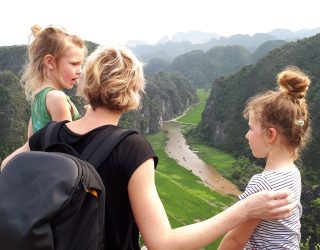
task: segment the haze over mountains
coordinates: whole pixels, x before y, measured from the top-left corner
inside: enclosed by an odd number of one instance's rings
[[[250,52],[254,52],[260,45],[268,41],[275,40],[283,40],[287,42],[296,41],[296,40],[312,36],[320,32],[320,27],[312,29],[304,29],[294,32],[288,29],[275,29],[267,33],[256,33],[251,36],[247,34],[235,34],[228,37],[221,36],[215,33],[209,33],[196,30],[188,32],[180,32],[173,35],[171,39],[167,36],[163,36],[156,44],[149,44],[144,41],[134,41],[132,40],[127,42],[127,46],[131,48],[137,56],[147,64],[152,58],[157,58],[162,59],[168,62],[172,62],[175,57],[193,50],[201,50],[205,52],[214,47],[217,46],[238,45],[243,46]]]
[[[150,44],[145,41],[141,40],[129,40],[126,45],[130,47],[134,47],[140,45],[154,45],[163,44],[169,42],[178,42],[187,41],[193,44],[200,44],[209,42],[212,39],[217,39],[229,38],[238,35],[247,35],[245,34],[236,34],[226,37],[227,36],[222,36],[216,33],[210,32],[205,32],[198,30],[192,30],[188,32],[178,32],[171,37],[171,40],[168,35],[164,35],[156,44]],[[282,28],[278,28],[263,34],[268,34],[272,36],[276,39],[282,39],[288,41],[312,36],[320,32],[320,27],[312,29],[302,29],[295,32],[288,29]],[[261,32],[254,34],[261,34]]]

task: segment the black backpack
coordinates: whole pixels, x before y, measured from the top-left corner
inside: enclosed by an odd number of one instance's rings
[[[80,156],[73,148],[58,141],[58,134],[61,127],[65,122],[51,122],[47,128],[43,144],[44,152],[35,151],[20,153],[9,161],[0,176],[0,249],[8,250],[103,250],[105,230],[104,220],[105,212],[105,189],[102,181],[94,166],[99,166],[108,156],[113,149],[122,139],[137,131],[120,129],[114,126],[108,126],[97,134]]]

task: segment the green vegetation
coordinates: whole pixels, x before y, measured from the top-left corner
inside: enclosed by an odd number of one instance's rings
[[[320,250],[320,244],[318,243],[313,246],[315,247],[310,246],[310,238],[312,237],[308,237],[305,242],[301,242],[300,246],[300,250]]]
[[[0,73],[0,120],[1,124],[0,137],[0,161],[6,157],[10,153],[25,143],[27,139],[27,128],[30,115],[29,106],[25,99],[24,93],[21,87],[18,82],[18,79],[15,74],[11,71],[4,71]]]
[[[27,60],[27,46],[23,45],[18,45],[20,46],[8,46],[0,47],[0,59],[1,57],[0,64],[0,72],[3,71],[7,70],[8,71],[12,71],[15,75],[19,75],[19,74]]]
[[[188,135],[185,135],[185,137],[192,150],[197,153],[198,156],[205,162],[209,165],[213,166],[227,178],[229,179],[231,177],[232,173],[232,167],[236,160],[232,155],[219,150],[207,144],[207,142],[198,138],[192,137]]]
[[[199,178],[184,168],[180,166],[172,159],[168,157],[164,149],[166,141],[166,137],[164,131],[147,137],[159,158],[159,162],[156,173],[156,184],[160,197],[163,202],[171,224],[173,228],[189,224],[206,219],[218,213],[235,202],[235,199],[230,196],[225,196],[215,192],[203,185]],[[220,239],[204,249],[216,249],[221,239]]]
[[[203,111],[205,107],[206,101],[211,91],[203,89],[198,89],[197,91],[197,95],[199,99],[199,103],[197,103],[191,106],[189,111],[183,116],[176,120],[179,122],[181,122],[196,125],[200,122],[202,114]]]
[[[212,39],[210,42],[201,44],[194,44],[185,41],[181,42],[171,42],[162,44],[158,44],[154,46],[150,45],[140,45],[131,48],[135,54],[146,63],[145,71],[147,75],[153,74],[162,70],[169,71],[178,71],[192,80],[197,87],[208,87],[215,77],[223,75],[226,76],[236,72],[239,69],[246,64],[255,62],[270,51],[281,46],[286,41],[270,41],[270,36],[262,34],[252,36],[244,35],[239,35],[228,38],[224,38],[221,40]]]
[[[252,59],[250,54],[248,50],[241,46],[233,45],[235,46],[217,46],[211,49],[206,52],[199,50],[195,50],[176,57],[173,61],[171,65],[171,70],[177,71],[181,73],[187,77],[199,88],[206,88],[210,86],[212,81],[216,78],[222,76],[227,76],[232,74],[238,71],[242,67],[247,64],[252,63]]]
[[[191,129],[201,121],[201,117],[208,97],[210,93],[210,90],[198,89],[197,91],[197,95],[200,101],[200,102],[191,106],[188,112],[183,116],[176,121],[185,123],[183,130],[185,131],[184,135],[188,143],[193,151],[198,153],[197,154],[200,158],[209,165],[213,166],[226,177],[230,178],[232,174],[232,166],[237,160],[230,154],[225,153],[209,145],[208,142],[198,137],[192,136],[189,132],[190,128]]]
[[[145,94],[142,100],[141,109],[124,114],[120,121],[120,125],[127,128],[134,128],[143,134],[150,134],[160,132],[161,120],[169,120],[182,114],[186,110],[187,106],[196,102],[197,102],[196,88],[193,85],[187,78],[180,74],[175,72],[158,72],[151,76],[147,77],[147,82],[145,90]]]

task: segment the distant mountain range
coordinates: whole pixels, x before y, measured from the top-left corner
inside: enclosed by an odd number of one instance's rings
[[[210,32],[205,32],[198,30],[192,30],[188,32],[179,32],[173,35],[171,39],[166,34],[155,44],[150,44],[145,41],[141,40],[129,40],[126,45],[130,47],[135,47],[139,45],[155,45],[164,44],[170,42],[181,42],[185,41],[189,42],[193,44],[201,44],[209,42],[211,39],[215,39],[219,40],[220,38],[224,39],[232,37],[238,35],[244,35],[242,34],[238,34],[232,35],[228,37],[222,36],[216,33]],[[266,33],[264,33],[275,37],[276,39],[289,41],[312,36],[320,32],[320,27],[312,29],[302,29],[298,31],[294,32],[288,29],[278,28]]]
[[[209,42],[211,39],[216,38],[214,39],[219,39],[221,36],[215,33],[208,33],[197,30],[191,30],[193,31],[185,32],[180,32],[173,35],[171,39],[166,35],[161,38],[158,42],[157,44],[163,44],[169,42],[177,42],[188,41],[192,43],[193,44],[199,44]]]
[[[163,36],[154,46],[143,41],[128,41],[127,46],[131,48],[140,59],[146,63],[148,63],[151,59],[156,58],[162,59],[168,62],[172,62],[175,57],[194,50],[201,50],[205,52],[216,46],[238,45],[243,46],[251,52],[258,48],[262,44],[268,41],[275,40],[284,40],[288,42],[295,41],[299,39],[310,37],[320,32],[320,27],[312,29],[304,29],[294,32],[288,29],[276,29],[266,33],[256,33],[252,36],[245,34],[236,34],[228,37],[220,36],[214,33],[209,33],[195,30],[185,33],[181,32],[174,34],[170,40],[168,36]]]
[[[162,59],[156,58],[151,59],[145,66],[144,69],[146,75],[152,75],[160,71],[179,72],[191,80],[196,87],[201,88],[207,88],[211,86],[215,78],[223,76],[226,77],[235,73],[245,65],[254,63],[274,49],[278,48],[287,43],[285,40],[270,40],[259,46],[255,51],[251,53],[243,46],[236,45],[216,46],[205,52],[201,50],[194,50],[178,56],[170,63]]]

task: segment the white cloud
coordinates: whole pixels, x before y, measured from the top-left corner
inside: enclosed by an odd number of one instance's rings
[[[257,32],[268,32],[276,28],[287,28],[295,31],[305,28],[313,28],[320,27],[318,15],[319,5],[318,0],[265,0],[261,1],[253,0],[191,0],[94,0],[90,1],[72,0],[39,1],[33,0],[26,1],[22,0],[7,0],[1,5],[2,12],[0,16],[0,27],[1,33],[0,46],[4,45],[27,44],[31,26],[35,23],[45,26],[49,24],[58,24],[88,40],[99,43],[124,43],[129,40],[144,40],[154,42],[158,40],[164,35],[171,37],[176,32],[187,32],[191,30],[201,30],[207,32],[212,32],[226,36],[239,33],[252,35]]]

